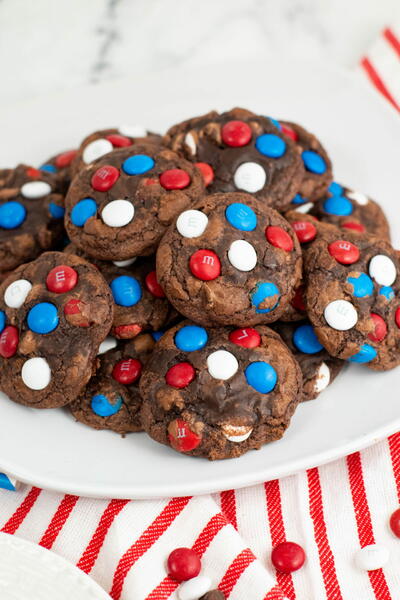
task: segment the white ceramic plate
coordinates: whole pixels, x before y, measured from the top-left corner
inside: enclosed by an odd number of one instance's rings
[[[0,600],[26,600],[30,598],[38,600],[111,600],[108,594],[83,572],[59,556],[40,546],[8,534],[0,533]]]
[[[75,145],[83,135],[99,127],[140,122],[160,132],[175,121],[216,108],[221,109],[242,105],[264,114],[296,120],[316,131],[332,156],[337,179],[363,190],[379,200],[391,218],[393,234],[396,244],[400,239],[400,219],[398,207],[400,198],[400,119],[371,89],[354,75],[314,63],[253,63],[218,65],[193,72],[163,72],[139,81],[119,81],[3,108],[0,112],[0,165],[5,166],[23,160],[38,163],[56,152]],[[89,496],[135,498],[197,494],[253,484],[323,463],[370,444],[400,428],[399,397],[400,369],[385,373],[374,373],[365,368],[352,365],[319,399],[299,407],[283,439],[235,460],[214,462],[180,455],[140,434],[132,434],[123,439],[110,432],[98,432],[78,424],[63,410],[42,411],[17,405],[3,398],[1,410],[0,467],[20,479],[46,488]]]

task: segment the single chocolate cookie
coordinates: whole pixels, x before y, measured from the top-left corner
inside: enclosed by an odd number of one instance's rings
[[[133,338],[141,332],[151,330],[156,331],[166,326],[171,315],[172,308],[157,280],[155,268],[155,262],[154,258],[140,259],[132,259],[115,263],[92,259],[73,244],[69,244],[64,251],[69,254],[74,254],[80,256],[96,265],[107,282],[110,286],[114,301],[114,315],[111,333],[114,337],[124,339]]]
[[[206,195],[190,209],[183,212],[163,237],[157,252],[157,273],[159,281],[172,305],[182,314],[203,325],[231,325],[242,326],[267,323],[278,320],[289,304],[300,279],[302,262],[298,241],[291,227],[279,213],[263,204],[248,194],[240,193]]]
[[[166,229],[178,214],[203,195],[204,187],[202,174],[193,164],[181,158],[174,152],[154,146],[138,144],[112,152],[80,172],[74,179],[67,193],[65,223],[69,238],[90,256],[105,260],[123,260],[154,253],[161,238]]]
[[[316,398],[336,377],[346,363],[338,358],[331,357],[321,344],[316,336],[312,326],[307,320],[300,323],[286,323],[278,322],[273,324],[272,327],[282,338],[292,352],[299,364],[303,375],[303,385],[301,397],[301,401],[311,400]]]
[[[69,150],[58,154],[48,159],[39,167],[41,171],[49,172],[56,175],[61,184],[65,189],[66,192],[72,178],[72,163],[77,154],[78,150]]]
[[[60,190],[59,182],[55,176],[25,165],[20,165],[13,169],[0,170],[0,273],[6,274],[21,264],[37,257],[42,251],[55,248],[60,242],[64,234],[63,218],[64,214],[64,197]]]
[[[18,267],[0,286],[0,388],[14,401],[36,408],[51,408],[66,405],[75,398],[91,377],[95,358],[100,344],[111,328],[113,307],[111,292],[103,277],[95,267],[79,257],[56,252],[43,253],[36,261]]]
[[[237,329],[223,328],[206,329],[186,321],[166,332],[157,344],[142,374],[140,389],[143,398],[142,421],[145,431],[155,440],[187,454],[215,459],[238,457],[251,449],[257,449],[269,442],[281,438],[300,399],[302,382],[301,370],[293,355],[277,334],[267,327]]]
[[[147,131],[144,127],[135,125],[118,127],[95,131],[84,138],[79,148],[71,166],[73,176],[83,168],[116,149],[128,147],[136,144],[151,143],[160,146],[162,138],[158,134]]]
[[[143,367],[150,357],[155,342],[151,334],[142,334],[127,342],[119,342],[118,346],[98,356],[98,369],[78,398],[68,406],[76,420],[95,429],[108,429],[123,435],[129,432],[142,431],[140,412],[142,401],[139,391],[139,382]]]
[[[382,208],[375,202],[364,194],[350,189],[335,182],[330,185],[328,194],[316,202],[309,212],[314,215],[321,221],[333,224],[343,229],[363,233],[367,232],[383,239],[390,240],[390,230],[388,222]]]
[[[163,138],[163,143],[198,165],[202,170],[208,184],[207,189],[210,193],[244,191],[252,194],[267,205],[280,211],[286,209],[298,191],[304,176],[304,169],[301,157],[301,149],[275,126],[274,121],[241,108],[237,108],[221,114],[214,111],[202,116],[193,118],[171,127]]]

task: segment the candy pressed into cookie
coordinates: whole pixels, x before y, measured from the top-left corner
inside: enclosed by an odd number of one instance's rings
[[[74,150],[68,150],[53,156],[49,158],[39,167],[41,171],[48,172],[56,175],[64,189],[67,190],[72,178],[72,164],[77,154],[78,150],[72,149]]]

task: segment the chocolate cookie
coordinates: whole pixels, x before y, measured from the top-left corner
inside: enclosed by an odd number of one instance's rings
[[[153,439],[178,451],[193,455],[216,459],[237,457],[252,449],[258,449],[264,444],[282,437],[300,398],[302,379],[300,368],[290,351],[277,334],[267,327],[237,329],[223,328],[206,329],[186,321],[166,332],[156,346],[142,374],[140,389],[143,398],[142,419],[144,429]]]
[[[202,170],[208,184],[207,189],[210,193],[244,191],[252,194],[267,205],[279,210],[286,209],[297,192],[304,177],[304,170],[300,148],[277,128],[269,118],[257,115],[245,109],[237,108],[221,114],[214,111],[202,116],[193,118],[171,127],[163,139],[164,144],[179,152],[186,158],[196,163]]]
[[[267,323],[278,320],[289,304],[300,279],[302,258],[296,236],[287,221],[274,210],[261,203],[250,195],[242,193],[206,195],[190,209],[183,212],[163,237],[157,252],[157,272],[159,281],[172,305],[182,314],[203,325],[230,325],[243,326]]]
[[[25,165],[20,165],[13,169],[0,170],[0,273],[5,274],[23,263],[36,258],[42,251],[55,248],[60,242],[64,234],[63,218],[64,214],[64,197],[60,190],[58,180],[53,175]]]
[[[55,174],[64,187],[66,192],[72,178],[72,163],[77,154],[78,150],[69,150],[48,158],[40,167],[40,170],[43,171]]]
[[[140,412],[142,401],[139,391],[139,382],[143,367],[148,360],[154,346],[155,342],[150,334],[142,334],[127,342],[119,342],[118,346],[99,356],[98,360],[99,366],[95,374],[76,400],[71,403],[68,407],[76,420],[95,429],[108,429],[123,435],[129,432],[142,431]]]
[[[335,378],[346,363],[339,359],[330,356],[319,341],[315,334],[313,327],[307,320],[300,323],[286,323],[278,322],[273,324],[272,327],[282,338],[292,352],[299,364],[303,375],[303,385],[301,397],[301,401],[311,400],[316,398]]]
[[[65,405],[74,399],[92,375],[94,361],[99,345],[103,341],[111,327],[113,306],[111,293],[107,284],[97,269],[79,257],[56,252],[43,253],[36,261],[18,267],[0,286],[0,388],[14,401],[36,408],[51,408]]]
[[[96,131],[86,136],[82,142],[72,163],[72,174],[74,175],[83,168],[116,149],[128,147],[136,143],[141,144],[149,142],[156,145],[161,145],[161,136],[155,133],[150,132],[141,126],[131,126],[127,125],[116,128],[112,128]]]
[[[90,258],[73,244],[69,244],[65,249],[66,253],[80,256],[96,265],[107,282],[110,286],[114,301],[114,315],[111,333],[114,337],[124,339],[133,338],[141,332],[150,330],[157,331],[166,325],[170,317],[172,308],[157,280],[155,268],[155,260],[151,258],[145,259],[134,259],[113,263]]]
[[[350,189],[335,182],[330,185],[328,194],[324,197],[317,201],[311,209],[309,213],[316,216],[321,221],[333,224],[343,229],[364,233],[366,232],[377,236],[384,239],[390,240],[390,231],[388,222],[382,208],[375,202],[364,194]]]
[[[307,312],[319,339],[330,354],[354,362],[367,364],[371,369],[386,370],[400,364],[400,305],[399,301],[400,281],[399,260],[396,252],[387,241],[369,235],[331,228],[319,233],[318,237],[305,254],[306,294]]]
[[[105,260],[124,260],[136,256],[148,255],[154,252],[165,230],[178,214],[201,196],[205,190],[201,173],[195,166],[168,149],[161,149],[155,146],[135,144],[136,145],[115,151],[80,172],[74,179],[67,193],[65,223],[69,238],[90,256]]]

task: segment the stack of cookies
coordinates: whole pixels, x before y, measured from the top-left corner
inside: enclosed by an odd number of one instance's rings
[[[98,131],[85,138],[78,149],[53,156],[38,169],[23,164],[0,172],[0,389],[13,401],[35,408],[67,407],[77,420],[95,429],[108,429],[122,435],[143,430],[155,440],[181,453],[215,459],[236,457],[282,437],[299,402],[315,399],[349,362],[382,371],[400,365],[400,255],[391,246],[387,220],[380,206],[363,194],[333,181],[330,157],[315,136],[296,123],[279,121],[238,108],[221,114],[214,111],[172,126],[163,137],[139,127],[123,127]]]

